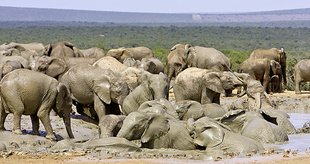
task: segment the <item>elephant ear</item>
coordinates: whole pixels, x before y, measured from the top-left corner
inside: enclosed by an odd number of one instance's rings
[[[55,110],[57,114],[61,117],[65,116],[63,115],[71,113],[72,101],[69,90],[68,89],[63,83],[59,83],[57,87],[57,91],[58,91],[56,99],[56,108]],[[66,110],[70,110],[71,111],[66,111]]]
[[[141,140],[142,143],[146,143],[152,140],[154,140],[161,137],[165,135],[169,132],[170,128],[169,120],[163,116],[157,115],[153,114],[155,115],[151,115],[148,121],[148,126],[142,135]]]
[[[225,91],[221,82],[220,77],[220,73],[218,72],[210,72],[208,73],[203,75],[204,83],[205,87],[208,88],[213,91],[219,93],[223,93],[224,95]]]
[[[196,138],[194,138],[194,143],[200,146],[204,146],[210,148],[215,147],[222,143],[224,139],[225,133],[223,129],[216,123],[210,121],[204,125],[199,129],[195,129],[197,134]],[[197,128],[197,125],[196,126]]]
[[[111,102],[111,96],[110,91],[111,85],[109,80],[106,76],[106,78],[97,79],[93,80],[93,89],[95,93],[100,99],[102,101],[107,104],[110,104]]]
[[[66,41],[64,41],[63,44],[68,47],[72,49],[73,49],[74,45],[73,43]]]
[[[26,50],[23,46],[17,45],[16,44],[13,48],[17,49],[19,51],[26,51]]]
[[[226,123],[224,124],[228,123],[228,124],[233,122],[237,117],[246,113],[246,111],[241,109],[237,109],[239,110],[233,110],[228,112],[218,120],[222,123]]]
[[[49,63],[49,65],[45,73],[50,76],[55,78],[61,74],[64,73],[67,68],[66,64],[62,59],[56,58],[52,58]]]
[[[84,57],[84,55],[78,48],[74,47],[73,46],[73,50],[75,57]]]

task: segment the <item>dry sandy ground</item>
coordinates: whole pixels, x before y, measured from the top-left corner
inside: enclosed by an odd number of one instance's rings
[[[144,154],[137,158],[134,158],[137,156],[123,155],[100,154],[100,152],[85,150],[78,150],[72,151],[68,150],[52,152],[48,151],[54,146],[55,142],[49,141],[44,138],[44,129],[41,124],[41,136],[34,136],[29,134],[31,129],[31,122],[28,116],[23,116],[22,123],[22,128],[27,130],[23,130],[24,135],[15,135],[11,133],[12,125],[12,117],[10,114],[4,126],[9,130],[1,133],[0,131],[0,143],[6,143],[8,151],[0,151],[0,163],[31,163],[35,164],[39,163],[43,163],[47,164],[52,163],[133,163],[137,164],[148,163],[172,163],[176,164],[183,163],[251,163],[301,163],[309,163],[310,159],[310,151],[298,152],[294,152],[292,151],[288,153],[281,152],[265,153],[269,155],[246,155],[242,157],[227,158],[227,156],[223,159],[214,159],[209,156],[196,156],[186,152],[169,155],[148,154]],[[310,93],[296,95],[292,92],[286,92],[284,93],[270,95],[271,100],[276,103],[278,108],[290,113],[296,112],[303,113],[310,113]],[[96,125],[82,120],[80,116],[75,116],[72,120],[72,127],[76,140],[81,141],[92,139],[98,139],[98,129]],[[56,116],[51,116],[53,129],[59,138],[68,138],[62,120]],[[225,107],[239,99],[237,97],[221,98],[221,102]],[[309,145],[310,149],[310,143],[304,143]],[[13,151],[9,151],[11,147]]]

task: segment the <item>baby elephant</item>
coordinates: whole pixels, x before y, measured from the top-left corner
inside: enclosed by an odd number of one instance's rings
[[[8,113],[13,113],[14,117],[14,121],[13,132],[17,134],[22,134],[20,126],[21,122],[21,115],[30,115],[31,117],[33,133],[35,134],[39,134],[39,118],[43,124],[45,128],[47,133],[46,138],[51,139],[55,139],[51,125],[49,114],[52,108],[60,117],[62,117],[68,134],[70,138],[74,138],[71,128],[71,123],[70,114],[72,105],[72,101],[67,87],[53,78],[41,73],[29,70],[23,69],[19,69],[11,72],[4,76],[0,83],[1,89],[0,120],[0,130],[5,130],[4,125],[5,119]]]

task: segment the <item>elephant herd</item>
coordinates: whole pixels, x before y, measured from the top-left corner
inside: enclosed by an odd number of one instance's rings
[[[29,43],[25,44],[12,42],[0,45],[1,100],[0,109],[0,130],[5,130],[4,123],[7,115],[13,112],[14,120],[13,133],[21,134],[20,124],[22,115],[30,115],[34,134],[38,134],[40,119],[47,133],[46,138],[56,139],[53,133],[49,116],[52,109],[63,120],[67,131],[70,138],[74,138],[70,123],[73,108],[78,113],[94,120],[99,125],[99,138],[114,137],[120,137],[130,140],[139,140],[142,148],[158,149],[163,148],[171,148],[183,150],[206,149],[214,149],[226,152],[243,153],[264,151],[264,143],[279,143],[288,141],[288,135],[297,132],[289,120],[287,114],[274,109],[266,92],[283,92],[282,82],[286,85],[286,55],[283,49],[255,50],[246,61],[242,63],[238,72],[232,72],[229,58],[216,49],[185,44],[178,44],[172,47],[167,57],[166,72],[162,62],[154,56],[151,50],[146,47],[124,48],[111,49],[106,53],[101,49],[95,47],[83,50],[76,47],[71,42],[58,42],[46,45],[39,43]],[[221,94],[231,95],[232,90],[243,86],[243,91],[238,96],[248,95],[248,108],[227,111],[220,104]],[[301,82],[310,80],[307,61],[302,61],[296,65],[296,81]],[[169,88],[173,88],[173,95],[169,93]],[[296,92],[300,91],[296,84]]]

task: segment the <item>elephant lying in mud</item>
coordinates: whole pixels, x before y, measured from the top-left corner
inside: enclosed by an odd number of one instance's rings
[[[4,131],[4,124],[6,117],[9,113],[13,113],[14,117],[14,122],[13,133],[20,134],[22,133],[20,128],[21,120],[21,115],[30,115],[32,123],[33,134],[39,134],[39,119],[43,124],[47,133],[46,138],[55,139],[51,125],[51,121],[49,117],[49,114],[52,108],[56,112],[58,116],[62,117],[65,124],[66,129],[70,138],[74,138],[71,128],[71,120],[70,116],[72,104],[72,101],[70,97],[69,91],[65,85],[50,77],[46,75],[36,72],[24,69],[20,69],[9,73],[3,78],[0,84],[1,86],[1,101],[0,110],[1,114],[0,121],[0,129]]]
[[[232,132],[239,133],[245,136],[256,140],[262,143],[275,143],[288,141],[288,134],[294,133],[295,129],[289,121],[288,118],[284,118],[283,114],[273,110],[271,114],[270,110],[261,111],[260,113],[256,112],[247,112],[243,110],[235,110],[227,113],[221,118],[218,120],[223,124],[231,128]]]
[[[188,68],[180,73],[176,78],[175,83],[173,89],[175,96],[176,101],[187,100],[192,100],[202,103],[200,104],[215,103],[220,104],[220,94],[225,92],[225,90],[231,90],[239,86],[243,86],[244,82],[239,78],[232,73],[227,71],[219,72],[214,72],[210,70],[193,67],[192,68]]]
[[[106,56],[110,56],[113,57],[122,63],[127,58],[134,58],[136,60],[140,60],[141,62],[141,59],[146,58],[154,57],[153,53],[152,52],[149,48],[141,46],[142,47],[125,48],[123,47],[115,49],[111,49],[107,52]]]
[[[252,139],[233,132],[227,127],[207,117],[203,117],[196,121],[192,120],[193,119],[188,120],[188,129],[193,133],[194,143],[200,146],[205,147],[208,149],[219,149],[229,153],[243,153],[243,154],[263,151],[264,149],[262,145],[258,142]]]
[[[164,116],[152,113],[147,114],[143,112],[131,112],[124,120],[123,125],[116,137],[122,137],[131,140],[141,139],[142,147],[155,149],[164,148],[172,148],[182,150],[190,150],[197,149],[186,127],[186,123],[180,121],[175,119],[169,118],[164,117]]]

